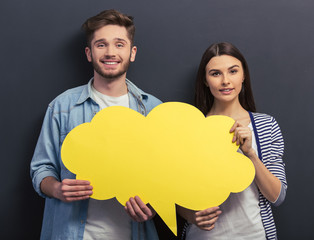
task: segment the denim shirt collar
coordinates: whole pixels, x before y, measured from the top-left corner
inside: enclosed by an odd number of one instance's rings
[[[126,78],[126,83],[129,96],[130,94],[134,97],[141,102],[142,100],[147,98],[148,97],[147,94],[138,88],[130,81]],[[77,102],[77,104],[81,104],[84,102],[89,98],[91,98],[91,89],[94,78],[91,78],[88,83],[83,90]]]

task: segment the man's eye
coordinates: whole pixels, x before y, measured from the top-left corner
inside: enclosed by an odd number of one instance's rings
[[[119,42],[116,46],[119,48],[123,47],[124,45],[120,43]]]
[[[97,47],[101,48],[105,47],[105,44],[98,44]]]

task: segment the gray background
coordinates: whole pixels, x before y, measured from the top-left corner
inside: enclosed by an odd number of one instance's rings
[[[0,239],[39,239],[44,201],[33,191],[29,174],[29,165],[40,129],[46,107],[53,98],[68,88],[86,83],[92,75],[92,69],[84,55],[85,38],[79,28],[85,19],[105,9],[115,8],[134,16],[137,29],[136,42],[138,49],[137,57],[127,76],[144,90],[155,95],[164,101],[180,101],[192,104],[194,81],[201,55],[212,42],[227,41],[234,43],[244,54],[249,64],[254,93],[258,111],[273,115],[280,124],[285,140],[285,157],[287,177],[289,186],[286,201],[278,208],[274,209],[279,239],[313,239],[314,231],[313,182],[312,178],[314,165],[313,161],[314,149],[312,145],[313,133],[313,116],[314,30],[314,2],[309,0],[296,1],[292,0],[166,0],[153,1],[145,0],[122,1],[88,0],[47,1],[33,0],[1,0],[0,5],[1,43],[0,48],[0,59],[1,79],[0,83],[1,125],[1,200]],[[165,230],[161,239],[171,239]]]

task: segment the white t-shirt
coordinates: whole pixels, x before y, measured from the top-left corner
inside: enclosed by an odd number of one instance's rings
[[[90,198],[89,203],[88,210],[83,239],[86,240],[104,240],[131,239],[131,219],[125,211],[124,208],[115,198],[107,200],[97,200]],[[100,105],[100,109],[111,106],[122,106],[129,107],[129,101],[128,94],[123,95],[118,97],[107,96],[99,92],[92,87],[92,92],[91,96],[94,101]]]
[[[222,213],[215,224],[215,228],[210,231],[203,231],[193,224],[189,225],[187,232],[187,240],[231,240],[265,240],[266,237],[260,213],[259,200],[259,193],[254,180],[249,187],[240,193],[231,193],[229,197],[220,207]],[[257,146],[254,131],[252,131],[252,147],[257,153]],[[251,122],[249,126],[251,130],[252,130]],[[242,153],[240,149],[238,151]]]
[[[103,94],[99,92],[92,86],[91,90],[91,96],[94,101],[98,104],[99,104],[101,110],[102,109],[111,106],[122,106],[129,107],[129,98],[127,93],[123,95],[118,97],[108,96]]]

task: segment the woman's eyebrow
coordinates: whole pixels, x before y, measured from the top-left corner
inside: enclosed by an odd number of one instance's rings
[[[228,70],[232,69],[233,68],[237,68],[235,67],[239,68],[241,66],[237,65],[233,65],[229,67]],[[218,69],[210,69],[209,72],[216,71],[221,71]]]
[[[238,67],[239,69],[239,65],[234,65],[228,68],[229,70],[235,67]]]

